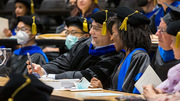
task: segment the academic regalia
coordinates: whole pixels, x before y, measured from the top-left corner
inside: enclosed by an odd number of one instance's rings
[[[167,74],[169,69],[180,62],[180,60],[177,60],[175,59],[173,50],[165,50],[159,46],[158,47],[157,51],[151,63],[152,68],[153,67],[155,71],[162,81],[165,81],[163,80],[167,79]],[[172,22],[177,20],[180,19],[180,9],[170,5],[166,4],[168,7],[172,9],[172,10],[163,17],[163,19],[167,26],[169,26],[170,22],[171,24]]]
[[[139,93],[139,91],[135,88],[134,84],[135,84],[137,80],[139,80],[143,73],[146,69],[150,63],[150,59],[148,54],[147,53],[149,50],[150,45],[146,46],[148,47],[143,47],[143,45],[136,46],[135,48],[131,48],[125,45],[124,47],[126,47],[129,52],[130,53],[127,53],[125,58],[122,63],[120,61],[120,64],[114,72],[111,78],[110,79],[111,84],[110,85],[110,89],[114,89],[119,91],[131,93]],[[135,11],[126,7],[121,7],[119,6],[116,11],[117,11],[117,16],[122,22],[121,26],[119,28],[120,31],[123,31],[120,33],[131,34],[126,31],[132,30],[133,29],[128,29],[130,26],[136,28],[137,28],[142,25],[143,26],[148,25],[150,21],[148,18],[137,11]],[[150,42],[150,40],[146,40],[149,44]],[[147,30],[147,34],[149,33]],[[135,34],[139,32],[134,33]],[[130,37],[132,36],[127,36]],[[130,25],[127,25],[128,24]],[[135,38],[136,40],[136,37]]]
[[[151,20],[150,27],[150,28],[153,34],[154,33],[155,34],[157,30],[157,28],[155,27],[159,26],[161,19],[165,14],[172,10],[173,9],[171,9],[168,7],[165,12],[162,6],[150,19]],[[171,4],[172,6],[180,8],[180,1],[176,1]]]
[[[109,80],[110,80],[109,82],[111,83],[109,88],[114,90],[118,90],[118,85],[119,79],[118,81],[120,71],[121,70],[123,65],[125,61],[126,60],[130,59],[130,60],[129,64],[126,64],[130,66],[126,68],[127,72],[125,74],[124,72],[124,81],[122,86],[122,90],[121,91],[125,92],[134,93],[138,93],[135,89],[134,85],[138,79],[139,79],[150,63],[150,59],[147,53],[143,50],[136,50],[132,55],[131,60],[130,57],[126,58],[125,59],[120,65],[116,67],[116,69],[111,76]],[[123,75],[120,74],[122,77]],[[107,84],[106,86],[108,86]]]
[[[16,74],[12,74],[11,76],[10,74],[10,79],[2,89],[1,88],[0,95],[0,100],[3,101],[49,101],[51,93],[52,93],[53,89],[52,87],[46,85],[37,78],[32,74],[28,75]]]
[[[101,10],[97,8],[95,8],[92,13],[93,14]],[[89,16],[85,18],[89,21],[91,20],[91,17]],[[82,14],[79,16],[82,17]]]
[[[150,18],[153,14],[154,16],[154,12],[155,13],[159,10],[159,6],[157,5],[154,9],[154,10],[148,13],[146,13],[143,11],[142,10],[142,14],[146,16],[148,18]]]
[[[168,62],[166,59],[166,63],[162,58],[160,54],[159,49],[160,48],[158,48],[156,53],[151,63],[151,65],[155,71],[162,81],[165,81],[163,80],[167,79],[167,74],[169,69],[179,63],[180,63],[180,60],[173,59],[175,57],[174,56],[173,52],[169,52],[169,57],[173,57],[173,58],[171,58]],[[165,54],[164,55],[165,57]]]
[[[57,79],[69,79],[85,77],[90,81],[92,77],[95,77],[99,79],[103,84],[111,74],[113,71],[115,67],[121,60],[125,55],[124,52],[117,52],[115,51],[115,47],[111,45],[109,46],[108,46],[110,50],[104,52],[104,54],[96,54],[90,50],[94,47],[90,44],[91,42],[91,38],[84,38],[76,42],[76,43],[71,49],[69,52],[62,55],[55,60],[52,61],[43,66],[43,67],[48,74],[56,74],[55,77]],[[102,51],[106,50],[108,49],[104,49]]]
[[[25,74],[29,73],[26,71],[28,71],[26,65],[27,67],[26,61],[28,60],[27,53],[28,52],[29,52],[32,60],[32,63],[35,63],[41,65],[41,66],[48,62],[49,62],[46,56],[43,52],[39,46],[27,46],[29,47],[25,47],[15,50],[13,55],[11,57],[11,64],[10,71],[13,73],[21,73]]]

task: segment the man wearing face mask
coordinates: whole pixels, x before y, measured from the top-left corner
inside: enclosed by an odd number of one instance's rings
[[[111,35],[109,30],[106,30],[106,22],[109,17],[114,16],[113,12],[104,11],[100,11],[93,14],[90,17],[94,19],[92,23],[92,27],[90,31],[91,37],[92,38],[83,38],[75,43],[68,53],[63,54],[54,60],[49,63],[42,66],[33,63],[34,72],[38,73],[41,76],[45,75],[44,76],[55,79],[80,79],[83,77],[90,81],[92,77],[95,77],[99,79],[103,83],[105,83],[107,79],[112,73],[116,65],[118,65],[125,55],[124,52],[120,51],[121,52],[116,52],[115,48],[112,41],[110,39]],[[28,71],[28,73],[32,74],[32,70],[30,64],[29,66],[29,61],[27,61],[28,67],[27,65]],[[84,21],[83,25],[87,25],[84,23],[87,21]],[[87,28],[86,26],[85,29]]]
[[[43,26],[39,21],[35,20],[35,15],[34,17],[30,16],[21,16],[19,17],[18,18],[18,24],[16,29],[17,35],[17,43],[21,45],[21,48],[14,51],[12,56],[11,59],[11,63],[10,72],[15,73],[21,73],[26,74],[27,72],[26,63],[27,59],[28,61],[27,52],[29,52],[33,63],[37,63],[41,65],[43,65],[48,62],[49,62],[48,59],[39,46],[36,46],[35,39],[36,34],[42,32],[43,28]],[[32,24],[36,24],[37,28],[37,30],[35,29],[32,30]],[[36,33],[31,33],[34,32]]]
[[[86,19],[78,17],[70,17],[66,19],[65,18],[65,23],[67,27],[67,29],[65,33],[67,37],[66,38],[65,44],[68,49],[70,50],[75,43],[80,39],[84,37],[88,37],[90,36],[89,33],[89,26],[91,22],[89,21],[86,21],[87,20]],[[83,23],[85,23],[85,20],[87,23],[87,24],[86,28],[87,26],[86,30],[87,29],[86,31],[84,27],[86,26],[83,26]]]
[[[155,0],[136,0],[137,2],[137,6],[141,7],[142,9],[142,14],[149,18],[156,12],[158,11],[159,7],[157,4],[157,1]]]

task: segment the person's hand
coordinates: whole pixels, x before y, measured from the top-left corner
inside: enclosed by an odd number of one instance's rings
[[[45,74],[43,69],[40,65],[33,63],[32,63],[34,71],[35,72],[39,74],[40,76],[40,77]],[[25,62],[27,63],[27,67],[29,75],[30,74],[32,74],[33,70],[32,72],[32,68],[30,64],[30,61]]]
[[[59,52],[59,48],[47,47],[46,46],[43,50],[43,52]]]
[[[143,90],[144,96],[147,100],[149,100],[155,97],[158,93],[154,87],[152,86],[154,85],[145,85],[147,86],[143,86]]]
[[[90,80],[92,81],[90,82],[92,87],[95,88],[103,88],[103,86],[100,80],[94,77]]]
[[[3,31],[6,37],[8,37],[12,36],[12,34],[10,30],[5,28]]]

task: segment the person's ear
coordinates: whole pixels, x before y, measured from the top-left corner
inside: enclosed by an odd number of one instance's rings
[[[85,34],[84,38],[85,37],[90,37],[90,34]]]

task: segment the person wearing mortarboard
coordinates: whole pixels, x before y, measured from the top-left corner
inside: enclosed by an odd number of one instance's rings
[[[155,71],[162,81],[165,81],[163,80],[167,79],[167,73],[169,69],[180,62],[180,61],[175,59],[173,52],[172,47],[170,47],[171,41],[172,43],[171,37],[166,31],[167,27],[172,21],[176,21],[176,20],[180,19],[180,9],[170,5],[166,4],[168,7],[172,9],[169,13],[168,13],[162,18],[159,26],[158,27],[158,31],[156,32],[156,36],[158,36],[158,42],[159,40],[158,47],[158,48],[155,55],[154,56],[151,62],[151,65]]]
[[[110,39],[110,35],[111,37],[109,30],[106,29],[106,23],[107,19],[111,16],[115,16],[113,12],[108,12],[108,10],[103,11],[97,12],[91,15],[91,18],[93,18],[92,26],[90,30],[91,37],[89,38],[83,38],[74,44],[70,51],[64,54],[63,54],[54,60],[49,63],[46,64],[41,67],[37,64],[33,64],[34,71],[40,74],[41,77],[47,73],[47,77],[53,78],[56,79],[79,79],[83,77],[90,81],[92,77],[95,77],[99,79],[104,84],[113,71],[116,65],[118,65],[120,61],[121,61],[125,54],[121,50],[120,52],[116,52],[115,48],[112,41]],[[29,73],[32,73],[31,67],[27,61],[28,65],[27,67],[29,71]],[[88,25],[84,23],[86,30],[88,26],[85,25]]]
[[[4,33],[6,37],[15,36],[16,34],[15,29],[17,26],[17,22],[18,24],[17,19],[18,16],[22,16],[34,14],[34,5],[33,0],[15,0],[15,8],[14,6],[15,10],[14,8],[13,18],[10,23],[9,29],[4,29]]]
[[[159,6],[157,4],[157,0],[135,0],[137,1],[137,5],[142,8],[142,9],[141,13],[147,17],[150,18],[153,14],[159,10]]]
[[[86,25],[90,26],[91,22],[86,20],[85,18],[81,18],[76,16],[74,17],[70,17],[65,19],[65,23],[67,27],[66,31],[65,33],[67,37],[66,38],[65,45],[58,48],[49,47],[45,47],[43,50],[43,52],[46,52],[46,56],[47,55],[49,60],[52,60],[58,57],[59,55],[60,53],[60,55],[65,53],[69,51],[76,42],[82,38],[91,36],[89,34],[90,27],[89,26],[86,30],[83,26],[83,23],[86,22],[88,22],[84,24],[88,24]],[[51,52],[50,53],[55,51],[58,51],[58,56],[53,56],[50,54],[47,53]]]
[[[144,94],[145,98],[149,101],[179,101],[180,97],[180,62],[174,66],[171,67],[173,68],[170,68],[167,74],[168,78],[155,88],[151,85],[144,86]],[[175,59],[179,60],[180,58],[180,20],[172,22],[167,26],[167,32],[171,37],[172,41],[171,44],[171,48],[172,48],[174,53]],[[172,94],[170,98],[167,93],[174,93],[177,92],[176,94],[173,94],[177,96],[172,96]],[[165,100],[162,100],[163,99]]]
[[[116,46],[116,51],[118,51],[122,49],[125,49],[126,53],[126,57],[125,58],[120,65],[116,68],[111,76],[109,81],[109,85],[106,86],[110,88],[110,89],[117,90],[124,92],[133,93],[139,93],[139,92],[135,87],[134,85],[138,79],[139,79],[150,63],[150,59],[148,53],[150,51],[151,41],[150,36],[151,32],[148,26],[150,22],[150,20],[139,12],[133,10],[126,7],[121,7],[119,6],[116,11],[117,11],[117,17],[109,18],[108,23],[108,28],[111,32],[112,34],[112,38],[111,38],[114,42],[115,48]],[[94,85],[99,85],[98,80],[92,80],[91,85],[94,87],[92,82],[97,81],[97,84],[94,82]]]
[[[167,4],[172,5],[172,6],[177,7],[179,8],[180,6],[180,1],[174,0],[157,0],[157,3],[163,6],[161,7],[160,8],[155,14],[154,12],[154,15],[149,19],[151,20],[150,27],[151,30],[153,34],[156,33],[157,29],[157,25],[158,27],[161,21],[161,18],[165,15],[170,11],[173,10],[166,5]],[[166,4],[164,4],[165,2]]]
[[[0,100],[3,101],[49,101],[51,93],[52,93],[53,89],[52,87],[48,86],[43,83],[37,78],[33,75],[14,74],[12,74],[11,76],[10,74],[10,79],[2,89],[1,88],[0,95]]]
[[[43,28],[43,25],[39,21],[35,19],[35,16],[19,16],[18,19],[18,24],[16,29],[17,35],[17,43],[21,45],[22,47],[18,49],[14,50],[13,54],[11,58],[11,63],[10,72],[13,73],[20,73],[27,74],[26,61],[28,60],[27,53],[28,51],[30,55],[32,59],[33,64],[34,63],[37,63],[41,65],[43,65],[48,62],[49,62],[47,57],[43,51],[42,51],[40,47],[36,45],[35,38],[36,34],[42,32]]]
[[[98,0],[76,0],[75,8],[71,11],[71,16],[78,16],[86,18],[88,20],[90,20],[91,19],[90,14],[94,14],[95,12],[100,11],[100,7],[98,5]]]

